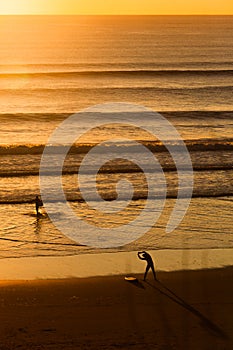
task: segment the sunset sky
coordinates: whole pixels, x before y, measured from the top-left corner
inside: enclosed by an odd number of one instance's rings
[[[99,14],[233,14],[233,0],[7,0],[0,0],[0,14],[94,14],[92,15]]]

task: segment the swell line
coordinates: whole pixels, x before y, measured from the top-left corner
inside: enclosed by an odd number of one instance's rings
[[[133,174],[144,172],[140,168],[136,167],[130,168],[126,167],[125,169],[121,164],[121,166],[109,169],[100,169],[98,173],[101,174]],[[202,172],[213,171],[233,171],[233,165],[212,164],[208,166],[199,166],[194,165],[193,168],[194,171]],[[39,169],[34,171],[13,171],[9,172],[5,171],[0,172],[0,178],[17,178],[24,177],[39,176]],[[77,167],[65,170],[62,171],[62,175],[76,175],[78,172],[78,165]],[[174,166],[163,166],[163,172],[168,173],[176,172],[177,168]],[[49,170],[41,176],[57,176],[57,172]],[[83,174],[88,175],[94,174],[90,169],[88,172],[83,172]],[[155,173],[155,169],[147,169],[147,173]],[[184,167],[181,169],[184,171],[189,170]]]
[[[136,76],[147,75],[177,75],[175,74],[184,75],[214,75],[218,74],[227,75],[233,75],[233,69],[135,69],[137,70],[131,69],[126,69],[124,70],[90,70],[82,71],[84,70],[64,71],[42,72],[21,72],[15,73],[17,72],[0,73],[0,78],[16,78],[20,77],[24,78],[25,76],[38,77],[52,77],[89,76],[100,76],[107,75],[105,76],[132,75]]]
[[[191,140],[184,140],[185,144],[189,151],[204,151],[233,150],[233,138],[228,138],[223,140],[219,139],[213,139]],[[0,145],[0,155],[28,155],[26,154],[35,155],[41,155],[43,152],[45,147],[44,143],[39,145],[14,145],[8,146]],[[91,148],[95,147],[99,143],[79,143],[81,144],[72,145],[69,151],[69,154],[86,154]],[[152,152],[160,152],[167,151],[166,147],[158,141],[149,141],[141,140],[140,142],[145,146]],[[52,146],[48,146],[51,154],[57,154],[64,153],[64,145],[56,145]],[[119,151],[121,148],[125,151],[126,149],[131,150],[131,146],[129,142],[124,144],[117,144]],[[177,151],[179,149],[179,145],[172,141],[167,140],[167,144],[169,143],[171,148],[175,147]],[[134,145],[132,145],[132,152],[134,149]],[[184,148],[181,144],[181,150]]]
[[[204,111],[196,110],[188,111],[190,110],[176,111],[160,111],[156,111],[168,118],[175,118],[176,120],[180,118],[184,118],[193,119],[191,118],[205,119],[203,120],[214,118],[223,119],[227,118],[232,120],[233,116],[233,111],[224,111],[226,110],[218,111],[212,110]],[[19,112],[13,113],[0,113],[0,120],[2,121],[5,119],[8,123],[10,118],[18,119],[24,121],[36,120],[36,121],[40,120],[41,121],[60,120],[65,119],[75,112],[70,111],[65,112],[47,112],[43,113],[39,112],[17,113]]]
[[[214,193],[209,193],[211,192],[205,193],[193,193],[192,198],[221,198],[228,197],[228,198],[233,196],[233,192],[231,191],[220,191],[222,192]],[[33,199],[20,200],[20,199],[16,200],[12,199],[13,200],[1,200],[0,198],[0,205],[9,205],[34,204],[35,202],[34,197]],[[142,200],[146,200],[148,199],[147,195],[143,194],[138,194],[140,195],[134,195],[132,199],[130,199],[134,202]],[[85,203],[84,199],[80,197],[81,198],[66,198],[67,202],[74,203]],[[177,193],[172,193],[168,195],[165,197],[168,199],[177,199]],[[109,195],[108,197],[104,199],[106,202],[110,202],[115,200],[117,198],[114,196]],[[159,195],[151,199],[157,200],[164,199],[164,197]],[[53,201],[51,198],[50,202],[57,203],[59,203],[59,201],[55,199]],[[187,198],[185,194],[178,197],[183,199]],[[92,201],[91,197],[88,201]],[[92,199],[95,201],[96,203],[96,199]]]
[[[218,84],[214,85],[209,85],[182,87],[173,86],[175,87],[168,86],[170,87],[162,86],[144,86],[140,85],[132,86],[115,86],[111,85],[110,87],[106,86],[106,87],[97,86],[85,87],[58,87],[42,88],[44,87],[28,88],[19,87],[17,88],[4,88],[4,92],[12,92],[16,91],[25,92],[40,92],[47,93],[51,92],[78,93],[89,93],[99,91],[97,92],[108,93],[110,92],[113,93],[117,91],[132,92],[138,91],[151,92],[159,91],[157,92],[183,92],[181,91],[188,92],[193,92],[197,91],[199,92],[204,91],[215,92],[232,91],[232,85],[223,85]]]
[[[0,240],[16,242],[23,243],[37,244],[50,245],[67,246],[73,246],[77,247],[78,246],[86,246],[81,244],[63,243],[48,242],[40,241],[34,241],[22,240],[18,239],[6,238],[0,237]]]

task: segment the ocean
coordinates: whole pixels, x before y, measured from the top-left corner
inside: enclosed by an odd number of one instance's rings
[[[39,182],[39,171],[41,156],[52,132],[72,114],[98,104],[121,102],[144,106],[158,112],[177,128],[189,151],[194,171],[193,196],[188,210],[183,220],[173,232],[167,233],[165,228],[177,196],[177,171],[172,158],[164,148],[162,144],[141,130],[113,125],[87,133],[89,126],[88,119],[83,118],[79,126],[83,136],[66,157],[63,174],[64,191],[71,207],[79,216],[95,225],[123,227],[137,216],[147,200],[147,190],[141,169],[129,162],[118,159],[100,169],[97,187],[103,198],[110,203],[117,197],[115,184],[124,177],[134,184],[134,194],[129,208],[120,214],[98,215],[85,205],[77,184],[77,172],[85,154],[103,139],[111,139],[112,135],[130,134],[130,139],[142,142],[152,151],[162,167],[167,182],[167,195],[165,207],[157,222],[151,228],[145,220],[138,224],[146,228],[146,232],[140,239],[120,247],[107,249],[107,251],[126,251],[146,249],[203,249],[233,247],[232,217],[233,201],[233,86],[233,16],[0,16],[0,132],[0,209],[1,213],[0,238],[1,243],[0,258],[39,256],[59,256],[101,252],[106,250],[80,244],[70,239],[57,229],[47,216],[36,218],[34,200],[36,195],[40,193]],[[91,175],[92,169],[91,163],[89,169],[83,176],[86,193],[92,194],[94,186]],[[153,125],[153,117],[141,117],[141,129]],[[120,146],[131,150],[127,142]]]

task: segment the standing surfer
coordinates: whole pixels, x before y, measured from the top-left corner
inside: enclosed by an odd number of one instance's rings
[[[144,281],[146,280],[147,274],[150,268],[151,268],[151,269],[153,273],[154,279],[157,280],[155,271],[154,266],[154,264],[152,258],[149,253],[148,253],[144,251],[140,252],[138,252],[138,255],[139,259],[144,260],[148,263],[147,264],[144,276]]]
[[[36,211],[38,217],[41,213],[39,211],[39,207],[42,207],[43,206],[43,202],[42,201],[37,194],[35,201]]]

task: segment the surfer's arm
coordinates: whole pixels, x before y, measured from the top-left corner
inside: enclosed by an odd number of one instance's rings
[[[145,252],[138,252],[138,255],[139,259],[144,260],[146,259],[143,257],[142,258],[140,254],[141,254]]]

